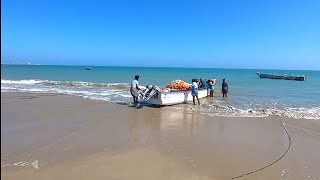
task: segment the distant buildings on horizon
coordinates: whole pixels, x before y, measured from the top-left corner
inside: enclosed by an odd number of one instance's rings
[[[1,60],[1,64],[6,65],[41,65],[39,64],[34,64],[27,62],[2,62]]]

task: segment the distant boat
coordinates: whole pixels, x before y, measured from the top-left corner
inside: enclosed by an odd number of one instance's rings
[[[257,72],[256,74],[261,78],[277,79],[289,80],[304,81],[308,78],[307,77],[303,75],[302,76],[298,75],[299,76],[291,75],[285,75],[287,74],[283,75],[273,74],[268,74]]]
[[[85,70],[91,70],[91,67],[85,67]]]

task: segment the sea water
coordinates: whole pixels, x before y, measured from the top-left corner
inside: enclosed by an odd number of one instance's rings
[[[217,79],[214,97],[201,100],[202,105],[195,108],[200,112],[208,115],[223,116],[263,116],[276,115],[296,118],[315,119],[320,119],[320,71],[280,70],[248,69],[226,69],[204,68],[177,68],[155,67],[118,67],[92,66],[90,70],[85,70],[85,66],[32,65],[1,65],[1,92],[23,92],[60,93],[74,95],[96,100],[108,101],[118,103],[130,103],[132,100],[129,90],[131,82],[136,74],[140,76],[139,85],[144,86],[149,84],[158,85],[164,89],[172,80],[180,79],[190,83],[193,78],[198,79]],[[262,79],[257,76],[255,72],[272,73],[272,74],[303,75],[307,76],[307,81],[276,80],[272,79]],[[222,80],[224,77],[229,86],[228,98],[223,98],[220,93]],[[178,105],[171,108],[178,108],[185,105]]]

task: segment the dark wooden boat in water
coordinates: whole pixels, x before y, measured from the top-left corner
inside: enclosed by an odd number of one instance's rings
[[[277,79],[292,80],[301,81],[305,81],[307,77],[303,75],[302,76],[298,75],[299,76],[289,75],[284,74],[286,75],[270,74],[266,74],[258,72],[257,71],[257,75],[261,78]]]

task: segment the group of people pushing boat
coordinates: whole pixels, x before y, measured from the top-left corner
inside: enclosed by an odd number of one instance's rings
[[[197,98],[198,103],[200,106],[200,102],[198,96],[198,89],[207,89],[207,94],[209,97],[213,97],[214,89],[216,82],[216,80],[215,79],[209,80],[205,80],[199,79],[201,80],[196,79],[192,79],[191,92],[191,93],[193,97],[193,103],[195,106],[195,98]]]
[[[147,100],[156,95],[161,91],[160,87],[156,85],[147,85],[145,90],[142,90],[139,86],[138,82],[139,78],[139,75],[136,75],[133,81],[132,80],[130,91],[133,98],[134,103],[138,103],[138,99],[139,97],[142,99]],[[198,98],[198,89],[207,89],[208,95],[209,97],[213,97],[213,95],[216,83],[216,79],[205,80],[199,79],[201,80],[196,79],[192,79],[191,89],[191,93],[193,97],[193,103],[195,106],[195,98],[197,98],[198,103],[200,106],[200,102]],[[227,97],[228,87],[227,82],[226,84],[225,79],[223,79],[222,87],[222,91],[223,97]],[[172,89],[173,85],[171,85]]]
[[[208,96],[213,97],[213,93],[215,88],[216,83],[216,79],[202,80],[201,77],[199,81],[198,79],[193,79],[192,81],[193,83],[193,80],[195,80],[195,82],[199,85],[197,86],[201,89],[207,89],[208,95]]]

